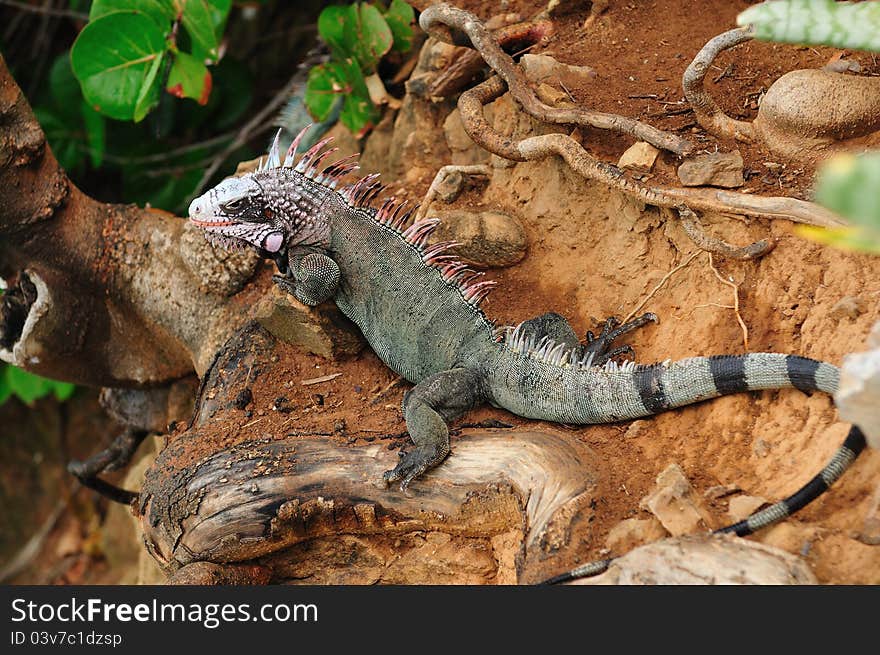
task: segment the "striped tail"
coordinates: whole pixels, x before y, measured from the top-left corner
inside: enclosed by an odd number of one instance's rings
[[[649,412],[654,413],[717,396],[752,390],[792,387],[805,391],[821,391],[831,394],[836,392],[839,380],[839,370],[832,365],[803,357],[768,353],[759,353],[740,356],[719,356],[686,360],[672,364],[662,364],[635,368],[633,381],[641,402]],[[820,473],[789,497],[736,523],[716,530],[715,534],[733,533],[739,536],[746,536],[787,518],[819,497],[847,470],[866,446],[865,436],[857,426],[853,425],[843,443]],[[611,558],[592,562],[545,580],[540,584],[552,584],[602,574],[615,559]]]

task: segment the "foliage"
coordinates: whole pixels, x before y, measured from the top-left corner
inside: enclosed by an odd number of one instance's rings
[[[814,240],[844,249],[867,252],[880,255],[880,152],[873,152],[860,155],[842,154],[832,157],[820,169],[815,200],[852,222],[850,226],[829,229],[801,226],[799,232]]]
[[[880,2],[835,2],[831,0],[773,0],[750,7],[739,14],[737,22],[741,26],[752,25],[756,38],[778,42],[817,45],[827,45],[842,48],[873,51],[880,51]]]
[[[1,365],[0,370],[0,405],[5,403],[7,399],[14,395],[27,404],[31,404],[36,400],[53,393],[57,400],[63,401],[70,397],[75,389],[75,384],[51,380],[30,373],[11,365]]]
[[[232,0],[93,0],[89,15],[89,22],[77,37],[70,54],[73,72],[81,84],[83,96],[95,111],[115,119],[140,121],[158,104],[162,85],[172,95],[194,99],[203,105],[207,103],[212,88],[212,77],[204,62],[217,63],[219,45]],[[182,30],[188,39],[190,52],[186,52],[178,41]]]
[[[773,0],[749,8],[738,15],[738,25],[751,25],[757,39],[811,45],[827,45],[836,47],[880,52],[880,2],[835,2],[831,0]],[[858,156],[847,154],[838,155],[825,162],[819,172],[816,194],[817,201],[850,221],[853,225],[830,229],[802,226],[797,231],[814,240],[844,249],[880,254],[880,153],[874,152]]]
[[[200,179],[203,170],[218,149],[234,137],[209,139],[202,147],[198,143],[175,151],[163,141],[168,135],[192,136],[204,131],[214,134],[231,128],[246,114],[253,97],[253,78],[243,64],[227,57],[214,67],[213,88],[206,104],[187,103],[182,105],[173,102],[162,111],[154,113],[152,120],[139,123],[108,120],[87,102],[72,69],[69,53],[65,51],[55,59],[49,71],[46,86],[34,101],[34,111],[60,164],[79,182],[91,171],[100,170],[119,179],[121,188],[117,197],[102,196],[102,200],[122,200],[159,207],[174,212],[182,212]],[[169,78],[169,86],[187,85],[185,66]],[[180,52],[178,57],[185,61],[190,56]],[[235,154],[248,159],[250,152]]]
[[[343,97],[340,121],[359,138],[379,120],[379,110],[370,98],[367,79],[375,74],[381,58],[391,51],[406,52],[412,45],[414,12],[411,6],[402,0],[392,0],[388,8],[383,9],[369,3],[361,2],[346,6],[331,6],[324,9],[318,18],[318,32],[331,50],[331,60],[312,69],[309,74],[304,101],[313,118],[318,121],[326,120],[341,96]]]

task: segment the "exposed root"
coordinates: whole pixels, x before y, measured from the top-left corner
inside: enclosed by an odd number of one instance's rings
[[[573,170],[586,179],[596,180],[653,206],[674,208],[686,204],[690,209],[725,214],[740,214],[773,219],[781,218],[795,222],[824,227],[842,226],[847,224],[834,213],[814,203],[790,197],[760,196],[712,188],[680,188],[659,186],[653,187],[628,178],[620,168],[598,160],[588,153],[578,142],[566,135],[556,133],[515,140],[496,131],[483,116],[483,106],[501,96],[506,90],[504,81],[496,76],[461,94],[458,104],[463,125],[474,142],[496,155],[515,161],[537,161],[552,155],[560,155]]]
[[[645,141],[659,148],[684,155],[693,150],[693,144],[686,139],[623,116],[578,108],[554,108],[541,102],[529,85],[511,57],[505,53],[479,19],[471,13],[446,4],[436,4],[421,13],[419,21],[421,28],[439,40],[456,45],[466,45],[475,48],[490,67],[504,80],[513,96],[529,114],[547,123],[582,125],[611,130],[630,135],[639,140]]]
[[[731,138],[747,142],[753,140],[755,133],[752,123],[733,119],[724,113],[705,89],[703,84],[706,73],[720,52],[750,40],[754,37],[749,28],[737,28],[723,33],[710,40],[699,52],[683,74],[682,83],[685,96],[693,108],[697,119],[701,126],[716,136]]]
[[[718,280],[733,289],[733,310],[743,335],[744,350],[747,352],[749,350],[748,329],[739,311],[739,292],[738,285],[730,280],[726,280],[719,272],[714,265],[712,252],[708,253],[708,260],[709,266]]]
[[[723,240],[710,236],[704,232],[695,213],[685,206],[676,207],[683,227],[690,239],[700,248],[708,252],[739,260],[751,260],[759,258],[771,251],[775,246],[775,242],[764,239],[743,247],[734,246]]]
[[[664,275],[651,291],[622,321],[624,324],[630,321],[674,274],[686,267],[699,253],[699,251],[695,251],[682,263],[674,268]]]

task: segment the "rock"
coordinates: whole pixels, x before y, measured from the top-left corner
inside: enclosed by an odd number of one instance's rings
[[[431,238],[431,243],[446,241],[454,241],[460,244],[452,251],[466,261],[482,267],[498,267],[509,266],[522,260],[526,253],[527,243],[525,229],[519,219],[498,211],[473,212],[461,210],[448,210],[441,212],[431,212],[442,220]]]
[[[767,504],[767,500],[761,497],[745,495],[740,495],[730,499],[728,507],[728,513],[732,520],[735,522],[745,519],[762,506]]]
[[[861,298],[853,296],[845,296],[840,299],[832,308],[829,314],[832,318],[840,319],[847,318],[851,320],[855,320],[866,311],[864,302]]]
[[[181,258],[199,284],[199,289],[207,293],[223,296],[230,296],[238,292],[253,275],[261,262],[259,255],[251,248],[237,250],[211,245],[205,237],[205,232],[188,221],[184,226],[180,241]]]
[[[636,438],[642,436],[645,431],[650,429],[650,421],[644,420],[635,420],[630,424],[626,430],[624,437],[628,439]]]
[[[656,541],[669,535],[657,518],[651,517],[646,519],[632,518],[622,521],[612,528],[607,537],[605,544],[613,553],[626,553],[639,546]]]
[[[796,158],[806,152],[826,148],[834,142],[865,135],[880,130],[880,78],[847,74],[819,69],[792,70],[774,82],[762,99],[754,125],[755,131],[769,149],[789,158]]]
[[[625,169],[646,173],[652,169],[659,152],[657,148],[645,142],[637,142],[628,148],[619,159],[618,168]]]
[[[879,482],[872,496],[868,510],[866,514],[863,526],[861,533],[857,536],[858,540],[866,544],[874,546],[880,545],[880,484]]]
[[[276,338],[291,344],[301,347],[310,352],[324,357],[331,358],[355,354],[363,348],[364,342],[357,328],[331,303],[325,303],[316,307],[306,306],[276,286],[271,289],[260,301],[255,309],[255,319]]]
[[[525,75],[529,81],[536,85],[545,82],[552,84],[557,84],[561,82],[569,86],[579,85],[594,80],[597,76],[596,70],[588,66],[577,66],[561,63],[549,55],[541,54],[524,54],[520,60],[520,65]]]
[[[846,355],[843,359],[839,388],[834,397],[841,419],[858,425],[864,433],[869,446],[876,449],[880,447],[880,346],[870,351]],[[880,321],[873,327],[869,343],[876,342],[880,333]]]
[[[462,123],[459,110],[457,108],[448,115],[443,124],[443,131],[446,143],[452,155],[451,163],[458,165],[484,164],[489,162],[490,158],[489,152],[477,146],[466,132]]]
[[[567,103],[569,106],[573,106],[569,97],[565,92],[558,88],[543,82],[536,87],[536,93],[541,101],[551,106],[556,107],[562,106]]]
[[[670,464],[657,478],[657,483],[654,490],[640,502],[640,507],[655,515],[666,530],[673,535],[677,536],[707,529],[710,525],[710,517],[699,501],[680,467],[676,464]]]
[[[546,11],[548,15],[554,18],[578,11],[584,9],[586,4],[583,0],[550,0],[547,4]]]
[[[706,185],[730,188],[740,187],[744,184],[742,155],[737,151],[729,153],[712,153],[697,155],[686,159],[678,168],[678,176],[684,186],[702,186]]]
[[[777,548],[728,535],[704,536],[700,535],[665,539],[639,548],[614,561],[606,572],[598,576],[575,581],[571,584],[594,585],[720,585],[724,584],[759,585],[819,584],[808,565],[800,558]]]

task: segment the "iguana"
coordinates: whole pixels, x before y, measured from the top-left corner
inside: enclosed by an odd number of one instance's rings
[[[324,161],[336,148],[325,150],[330,138],[319,141],[294,162],[301,131],[281,160],[277,135],[265,163],[252,173],[225,180],[190,203],[189,217],[215,245],[251,247],[277,264],[276,282],[303,303],[314,306],[332,298],[340,310],[358,326],[369,344],[386,365],[415,385],[405,396],[401,408],[414,445],[384,477],[386,484],[398,481],[403,492],[414,479],[444,460],[450,452],[448,423],[486,402],[526,418],[577,424],[616,422],[639,418],[729,393],[791,387],[834,394],[840,373],[834,365],[794,355],[759,353],[690,358],[647,365],[615,362],[615,357],[632,350],[628,347],[611,348],[616,338],[657,318],[648,313],[622,326],[609,318],[598,337],[589,332],[583,344],[565,318],[552,312],[509,327],[496,327],[479,306],[494,285],[447,252],[455,243],[426,244],[439,219],[428,218],[410,223],[412,210],[391,198],[374,208],[381,187],[374,173],[342,187],[342,178],[359,168],[353,155],[321,168]],[[724,530],[743,536],[784,518],[819,496],[845,471],[865,446],[864,434],[855,425],[823,471],[793,495]]]

